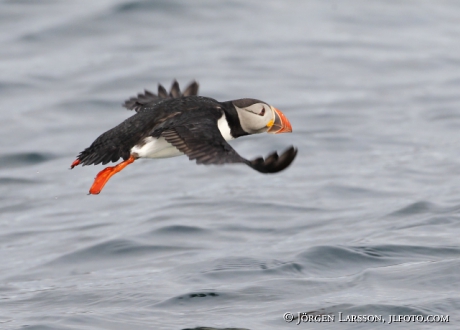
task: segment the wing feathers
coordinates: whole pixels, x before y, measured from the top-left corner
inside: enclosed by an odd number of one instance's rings
[[[183,94],[183,96],[189,96],[198,95],[198,91],[199,87],[198,83],[195,81],[189,84],[189,85],[186,89]]]
[[[183,96],[193,96],[198,95],[199,84],[195,81],[192,81],[187,87],[184,93],[182,95],[178,82],[174,80],[169,93],[167,91],[160,83],[158,86],[158,95],[155,94],[145,89],[144,94],[140,93],[135,97],[131,97],[130,99],[126,100],[123,106],[129,110],[134,110],[137,112],[146,108],[150,108],[163,99],[172,98],[177,98]]]
[[[161,99],[167,98],[169,97],[167,92],[165,88],[160,84],[158,86],[158,97]]]
[[[262,173],[276,173],[281,171],[288,167],[292,162],[295,158],[297,154],[297,149],[292,146],[285,150],[280,156],[275,152],[267,156],[265,160],[261,157],[259,157],[251,161],[246,161],[246,164],[256,170]]]
[[[181,96],[180,88],[178,83],[175,79],[171,87],[170,92],[170,96],[174,98],[175,96],[176,98]]]

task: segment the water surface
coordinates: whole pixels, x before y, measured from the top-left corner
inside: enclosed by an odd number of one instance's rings
[[[455,1],[347,1],[286,1],[274,3],[255,1],[89,1],[70,2],[44,1],[1,1],[0,22],[0,252],[0,329],[194,329],[199,327],[257,329],[317,328],[322,329],[370,329],[389,326],[381,323],[322,323],[297,325],[283,321],[283,313],[313,312],[326,315],[450,315],[450,323],[400,323],[394,327],[410,329],[458,328],[460,301],[460,155],[457,148],[460,144],[460,4]],[[133,114],[120,107],[124,100],[147,88],[155,91],[158,82],[168,86],[175,78],[184,86],[194,78],[200,82],[200,93],[222,101],[245,97],[259,98],[282,110],[293,124],[294,133],[276,136],[265,134],[238,139],[231,144],[245,157],[251,158],[296,145],[300,155],[289,169],[277,175],[262,175],[245,166],[197,166],[184,157],[138,161],[112,179],[98,197],[85,195],[101,166],[88,166],[67,170],[77,154],[103,132]]]

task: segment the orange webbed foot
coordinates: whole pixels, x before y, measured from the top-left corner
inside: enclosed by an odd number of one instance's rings
[[[131,155],[130,158],[117,165],[112,167],[108,167],[98,173],[96,177],[94,182],[89,191],[89,194],[99,194],[105,185],[112,176],[120,171],[133,162],[134,162],[135,158]]]

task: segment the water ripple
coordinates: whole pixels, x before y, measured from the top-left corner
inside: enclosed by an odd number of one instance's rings
[[[19,153],[3,155],[0,156],[0,168],[14,168],[20,166],[28,166],[37,164],[45,162],[50,160],[56,158],[56,156],[52,154],[48,153],[28,152],[30,153]]]
[[[76,265],[90,263],[106,262],[112,259],[126,260],[141,258],[146,255],[152,256],[157,255],[162,255],[187,250],[186,248],[174,246],[160,245],[152,245],[139,243],[135,241],[124,239],[114,239],[101,243],[95,244],[77,251],[68,253],[48,263],[49,266],[57,267],[56,266]]]

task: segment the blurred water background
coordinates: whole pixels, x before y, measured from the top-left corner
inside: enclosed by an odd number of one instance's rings
[[[397,329],[460,328],[460,3],[456,1],[255,1],[93,0],[79,1],[39,0],[1,0],[0,5],[0,315],[0,328],[45,330],[92,329],[194,329],[198,327],[260,329],[371,329],[389,326],[378,323],[313,323],[297,325],[283,321],[283,313],[311,312],[334,315],[449,315],[450,323],[398,323]],[[233,140],[232,146],[248,159],[293,145],[299,147],[299,155],[291,167],[278,175],[262,175],[245,166],[197,166],[185,157],[138,161],[113,178],[98,197],[85,195],[102,166],[69,168],[76,155],[102,133],[133,114],[120,106],[123,101],[146,88],[155,91],[158,82],[168,87],[175,78],[183,87],[194,78],[200,83],[200,94],[223,101],[245,97],[259,98],[282,110],[292,123],[295,132],[276,136],[263,134]]]

